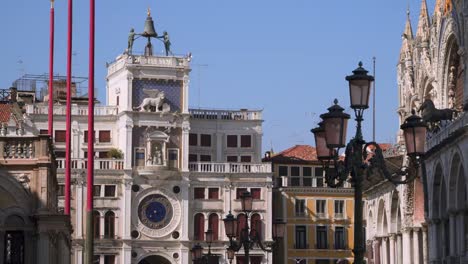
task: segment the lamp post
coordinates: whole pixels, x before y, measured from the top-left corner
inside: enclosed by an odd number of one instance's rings
[[[211,252],[211,245],[213,241],[213,231],[209,228],[205,233],[205,241],[207,242],[208,246],[208,252],[205,256],[203,253],[203,247],[199,244],[194,245],[191,250],[192,256],[192,261],[196,264],[209,264],[210,258],[213,256]]]
[[[355,113],[355,119],[357,123],[355,136],[345,146],[347,122],[351,115],[344,113],[344,109],[338,105],[338,101],[335,98],[334,105],[329,108],[327,113],[321,115],[322,121],[317,128],[312,129],[315,139],[318,159],[323,163],[327,185],[335,188],[341,185],[344,181],[349,180],[354,188],[355,223],[354,230],[354,249],[353,249],[355,264],[363,264],[365,250],[363,232],[362,197],[362,185],[365,173],[367,178],[371,177],[373,171],[377,170],[383,174],[386,179],[396,184],[404,184],[415,180],[424,152],[427,125],[413,111],[411,116],[400,126],[404,133],[407,155],[410,159],[408,164],[395,173],[390,173],[386,166],[381,147],[375,142],[366,143],[363,139],[361,125],[363,118],[364,110],[368,108],[370,90],[374,77],[368,74],[360,62],[358,68],[353,71],[353,75],[347,76],[346,79],[349,83],[349,87],[351,106]],[[339,150],[346,146],[344,160],[339,159]]]
[[[254,245],[258,245],[264,252],[272,252],[272,250],[278,241],[284,237],[286,223],[281,220],[275,220],[273,223],[273,228],[272,232],[273,238],[273,243],[269,243],[268,245],[264,245],[261,240],[260,233],[255,229],[250,229],[248,222],[253,209],[253,198],[250,192],[244,192],[241,196],[241,207],[245,217],[245,221],[241,231],[237,240],[234,240],[237,232],[237,219],[229,212],[223,220],[225,227],[225,231],[226,235],[229,239],[229,246],[227,249],[227,256],[230,262],[231,263],[235,256],[235,253],[239,251],[243,247],[244,249],[245,263],[250,264],[250,250]]]

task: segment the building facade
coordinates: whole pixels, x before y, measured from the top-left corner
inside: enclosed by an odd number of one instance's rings
[[[340,260],[348,260],[352,264],[352,259],[354,216],[354,193],[349,183],[344,183],[344,187],[332,188],[326,186],[322,165],[316,156],[315,148],[308,145],[297,145],[275,154],[268,153],[264,160],[272,163],[274,173],[275,187],[273,198],[273,217],[284,219],[287,223],[287,227],[285,237],[287,237],[276,251],[275,263],[306,264],[333,264]]]
[[[428,228],[428,242],[429,252],[427,263],[467,263],[468,235],[467,187],[468,167],[468,139],[467,126],[468,94],[466,66],[467,62],[467,44],[468,39],[466,19],[468,15],[468,6],[466,1],[445,0],[439,0],[435,3],[433,15],[429,16],[425,1],[423,1],[419,18],[417,32],[415,38],[407,29],[407,36],[404,40],[398,68],[400,101],[399,113],[402,118],[412,109],[423,109],[422,113],[423,117],[427,115],[429,127],[426,145],[426,154],[424,158],[423,176],[425,205],[424,211]],[[433,102],[433,106],[427,103],[429,99]],[[441,115],[442,111],[449,114],[445,116]]]
[[[74,97],[72,109],[72,163],[72,187],[71,214],[74,231],[72,263],[82,263],[84,247],[86,191],[87,140],[95,140],[95,180],[93,188],[94,195],[95,261],[102,264],[155,263],[162,264],[191,263],[190,249],[199,242],[206,249],[204,232],[210,229],[214,232],[214,240],[210,251],[217,256],[219,263],[227,263],[225,252],[229,241],[225,234],[222,219],[230,212],[236,216],[241,215],[239,195],[244,191],[249,190],[254,198],[254,211],[251,216],[252,223],[260,229],[264,241],[271,242],[272,175],[270,163],[261,163],[262,112],[243,109],[235,111],[229,110],[189,109],[190,56],[135,55],[124,52],[107,66],[106,106],[95,106],[95,139],[87,139],[87,105],[81,103],[82,99]],[[54,144],[58,158],[59,206],[63,207],[64,200],[65,146],[65,106],[57,103],[54,107]],[[31,120],[37,133],[46,133],[48,112],[46,101],[25,105],[26,114]],[[265,253],[257,246],[251,250],[251,263],[272,263],[271,254]],[[243,249],[232,263],[243,263]]]
[[[57,209],[57,188],[58,188],[53,150],[49,136],[40,136],[36,135],[30,120],[22,118],[20,109],[15,102],[0,102],[0,109],[0,243],[0,263],[10,264],[19,263],[31,264],[35,263],[46,264],[70,263],[71,237],[71,231],[70,218],[59,213]]]

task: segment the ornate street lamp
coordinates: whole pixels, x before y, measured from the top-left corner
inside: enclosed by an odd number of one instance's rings
[[[239,251],[243,246],[244,250],[245,262],[246,264],[250,263],[250,250],[254,245],[258,245],[264,252],[272,252],[277,242],[283,238],[286,224],[284,221],[276,220],[273,223],[273,243],[264,244],[261,240],[260,233],[254,229],[250,230],[248,223],[250,218],[249,216],[252,211],[253,206],[253,198],[250,192],[244,192],[241,196],[241,204],[242,210],[245,215],[245,222],[238,239],[234,241],[237,231],[237,219],[229,212],[223,220],[225,228],[226,235],[229,239],[229,246],[226,251],[227,257],[231,263],[235,256],[235,253]]]
[[[362,198],[362,186],[364,175],[368,178],[373,175],[373,171],[378,170],[388,180],[396,184],[404,184],[414,180],[417,175],[421,160],[424,155],[424,150],[426,135],[426,125],[421,118],[412,113],[400,127],[403,131],[409,160],[408,164],[395,173],[390,173],[386,166],[382,150],[376,142],[366,143],[363,139],[361,126],[364,110],[368,108],[370,89],[374,77],[369,75],[360,62],[358,68],[353,71],[353,75],[345,77],[349,84],[351,107],[354,111],[357,124],[355,137],[345,145],[347,122],[350,116],[344,112],[343,108],[338,105],[338,101],[335,98],[334,105],[328,108],[328,112],[320,116],[323,120],[322,124],[312,130],[315,138],[318,159],[322,161],[325,173],[326,182],[329,187],[340,187],[344,181],[350,181],[354,188],[355,223],[354,230],[354,249],[353,249],[355,264],[362,264],[365,252],[363,231]],[[339,149],[346,146],[344,160],[339,158]],[[327,156],[326,152],[331,153]]]
[[[196,264],[209,264],[209,260],[213,255],[211,252],[211,245],[213,241],[213,231],[209,228],[205,233],[205,240],[208,245],[208,252],[205,256],[203,253],[203,247],[199,244],[194,245],[191,250],[192,257],[192,261]]]

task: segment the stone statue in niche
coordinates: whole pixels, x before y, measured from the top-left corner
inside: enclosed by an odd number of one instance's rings
[[[152,156],[152,165],[162,165],[162,156],[161,152],[157,146],[154,146],[154,148]]]
[[[456,75],[456,68],[455,66],[451,66],[450,69],[450,71],[448,79],[448,106],[450,109],[454,109],[455,107],[455,94],[456,78],[455,73]]]
[[[157,90],[144,90],[144,93],[150,97],[148,97],[143,99],[142,103],[138,106],[138,110],[144,112],[160,112],[165,113],[170,111],[170,105],[166,103],[164,103],[165,98],[165,94],[164,91],[160,91],[156,89]]]

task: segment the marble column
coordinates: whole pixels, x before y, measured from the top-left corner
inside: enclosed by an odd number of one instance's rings
[[[402,240],[403,256],[402,260],[403,260],[402,264],[414,264],[412,263],[411,254],[411,236],[410,238],[411,233],[411,229],[409,228],[404,228],[402,231]]]
[[[420,256],[420,245],[419,234],[420,228],[413,228],[413,264],[419,264],[421,263]]]
[[[382,264],[389,264],[388,261],[388,245],[387,247],[388,241],[388,237],[382,237],[382,246],[381,244],[382,250]]]
[[[449,230],[448,230],[450,233],[449,240],[450,248],[449,252],[448,252],[451,257],[455,257],[457,254],[457,235],[456,218],[456,214],[454,211],[450,211],[449,214]]]
[[[398,235],[397,233],[397,248],[396,252],[397,258],[397,262],[395,263],[399,264],[402,264],[402,256],[403,258],[402,251],[402,236],[400,232]]]
[[[395,234],[390,234],[389,239],[389,254],[390,264],[396,264],[396,256],[395,252],[396,236]]]
[[[3,262],[4,256],[4,249],[5,237],[5,233],[4,231],[0,231],[0,260],[2,260]]]
[[[461,210],[457,212],[456,220],[457,230],[457,242],[458,246],[457,255],[461,257],[465,255],[466,246],[465,245],[465,223],[464,225],[465,220],[465,216],[463,210]]]
[[[380,242],[379,238],[374,238],[373,243],[373,250],[374,256],[373,254],[374,264],[381,264],[380,259]]]
[[[422,245],[423,263],[428,263],[429,259],[428,254],[428,238],[427,240],[428,235],[427,233],[428,231],[427,226],[423,226],[422,229]]]

